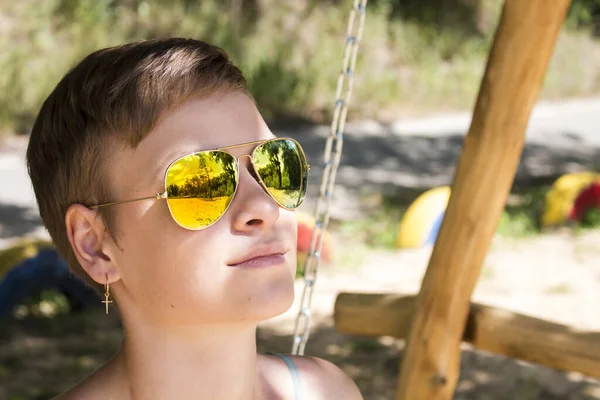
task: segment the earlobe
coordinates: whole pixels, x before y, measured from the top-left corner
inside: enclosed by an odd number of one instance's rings
[[[111,258],[107,253],[104,244],[105,227],[101,219],[97,217],[97,212],[79,204],[75,204],[70,206],[65,215],[65,222],[68,238],[74,253],[81,266],[93,280],[101,284],[106,284],[106,275],[109,275],[109,281],[113,282],[118,279],[118,271]]]

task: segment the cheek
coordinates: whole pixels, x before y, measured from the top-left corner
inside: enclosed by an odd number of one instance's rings
[[[214,242],[214,238],[201,232],[174,232],[170,230],[144,233],[138,235],[123,260],[127,267],[123,279],[126,284],[128,308],[144,315],[151,320],[189,321],[192,315],[198,320],[213,320],[218,317],[219,309],[223,303],[226,284],[224,269],[220,264],[219,248]]]
[[[131,275],[136,277],[137,281],[143,281],[149,286],[160,287],[165,296],[169,293],[188,292],[192,290],[203,290],[199,286],[201,282],[205,282],[214,277],[211,271],[213,266],[219,262],[219,246],[215,243],[215,236],[206,231],[193,232],[187,231],[172,223],[170,227],[149,230],[137,228],[131,234],[132,240],[128,241],[128,247],[125,252],[123,261]]]
[[[286,258],[286,267],[269,271],[236,271],[225,265],[233,250],[248,245],[248,238],[232,235],[227,218],[204,231],[190,231],[182,228],[172,221],[167,209],[167,219],[148,213],[129,214],[122,219],[123,249],[118,260],[121,269],[127,303],[130,307],[154,318],[187,319],[192,315],[200,319],[232,318],[237,315],[260,319],[285,311],[293,298],[293,279],[296,267],[296,246],[297,228],[295,212],[283,210],[272,228],[279,238],[285,241],[290,250]]]
[[[215,248],[214,239],[207,231],[189,231],[182,228],[173,221],[165,204],[157,203],[156,206],[164,206],[164,211],[155,206],[145,210],[141,209],[133,210],[119,220],[120,239],[118,241],[122,250],[117,260],[125,284],[132,299],[137,302],[143,297],[145,303],[168,302],[191,291],[200,291],[199,283],[208,281],[207,272],[198,267],[214,265],[218,252],[209,250]]]
[[[280,214],[280,219],[282,226],[283,230],[285,230],[296,242],[297,236],[297,216],[295,211],[289,210],[281,209]]]
[[[292,275],[295,276],[297,265],[297,255],[298,233],[298,228],[296,212],[288,210],[281,209],[279,218],[276,224],[280,239],[284,240],[289,246],[290,250],[286,258],[287,258]]]

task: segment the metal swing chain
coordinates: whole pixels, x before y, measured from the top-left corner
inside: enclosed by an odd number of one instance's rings
[[[363,31],[367,0],[354,0],[352,9],[349,16],[346,41],[343,60],[343,66],[337,82],[335,107],[329,135],[326,141],[324,157],[325,162],[320,190],[315,212],[316,224],[312,234],[310,248],[304,267],[304,288],[301,299],[300,309],[295,322],[294,337],[292,349],[292,355],[303,355],[310,333],[312,296],[321,260],[321,254],[324,236],[329,220],[329,212],[335,179],[342,152],[343,134],[349,102],[352,94],[354,73],[358,49]],[[342,92],[345,87],[344,98]],[[358,14],[358,23],[355,22]]]

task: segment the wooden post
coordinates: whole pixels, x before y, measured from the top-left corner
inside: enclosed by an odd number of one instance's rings
[[[528,119],[537,97],[561,26],[571,0],[506,0],[475,108],[471,125],[459,161],[445,218],[435,245],[417,302],[417,310],[402,362],[396,400],[451,400],[459,374],[460,345],[469,309],[470,298],[516,172],[523,146]]]
[[[477,304],[471,304],[468,319],[462,340],[471,344],[476,348],[496,354],[567,371],[579,372],[600,380],[600,332],[591,332],[579,331],[566,326],[511,312]],[[415,312],[416,296],[404,296],[396,294],[376,294],[340,293],[336,299],[334,316],[336,330],[347,334],[371,336],[390,336],[398,338],[406,338]]]

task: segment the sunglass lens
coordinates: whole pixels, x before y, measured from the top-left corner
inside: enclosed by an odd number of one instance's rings
[[[235,158],[227,153],[219,151],[205,151],[186,156],[175,161],[168,169],[166,179],[167,200],[171,214],[178,224],[188,229],[201,229],[209,226],[218,220],[224,213],[228,207],[235,192],[238,180],[238,172]]]
[[[305,196],[308,179],[308,175],[307,164],[303,153],[298,143],[290,139],[280,139],[266,142],[257,147],[254,153],[254,163],[258,174],[262,180],[269,194],[283,207],[292,209],[298,207],[302,202]]]

